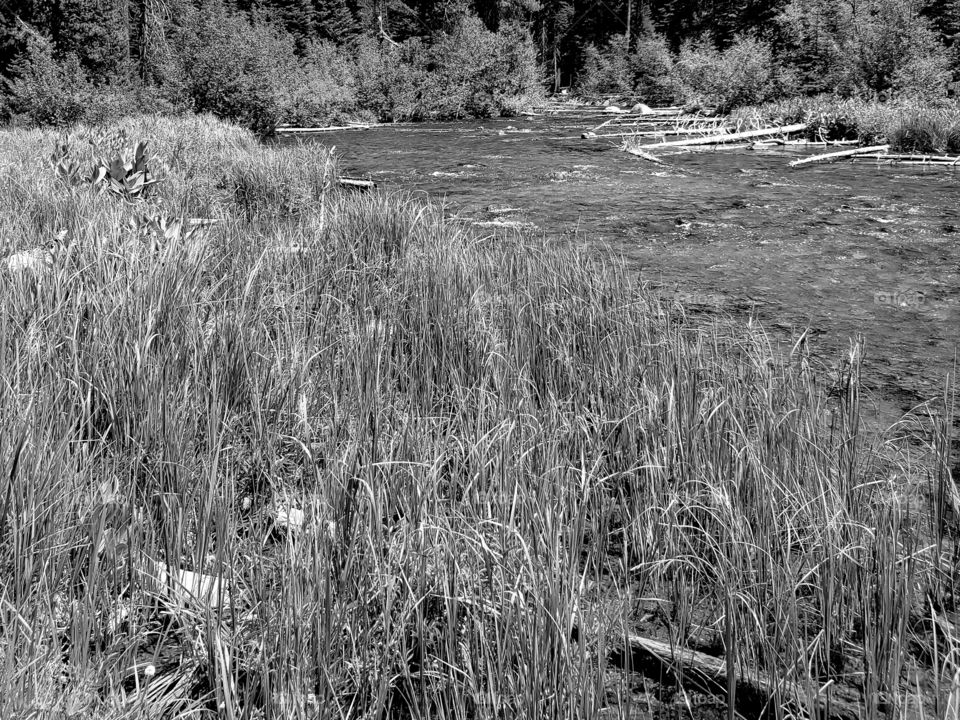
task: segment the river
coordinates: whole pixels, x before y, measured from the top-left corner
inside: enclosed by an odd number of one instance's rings
[[[306,141],[336,146],[344,175],[369,177],[384,185],[412,189],[446,201],[450,213],[469,219],[479,227],[514,226],[606,245],[622,255],[653,289],[688,301],[695,310],[756,318],[773,334],[789,339],[807,329],[817,357],[828,365],[848,349],[850,339],[862,332],[866,347],[863,379],[878,417],[888,419],[942,393],[947,373],[953,376],[960,332],[960,171],[936,167],[839,163],[790,168],[787,163],[808,149],[725,149],[661,154],[667,164],[659,166],[618,151],[612,139],[581,140],[579,134],[591,124],[554,117],[397,126],[322,134]]]

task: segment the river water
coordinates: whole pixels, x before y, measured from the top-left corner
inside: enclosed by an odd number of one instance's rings
[[[344,175],[369,177],[384,185],[422,191],[447,203],[450,213],[469,219],[479,227],[516,226],[611,246],[655,289],[686,300],[701,311],[757,318],[771,333],[786,338],[808,330],[816,355],[828,363],[849,349],[849,339],[862,332],[865,342],[864,382],[881,417],[887,418],[941,394],[947,372],[953,375],[960,334],[960,170],[841,162],[792,168],[787,163],[809,149],[733,149],[658,153],[667,163],[661,167],[617,150],[613,139],[580,140],[580,135],[592,122],[549,117],[431,125],[408,125],[324,134],[307,141],[336,146]]]

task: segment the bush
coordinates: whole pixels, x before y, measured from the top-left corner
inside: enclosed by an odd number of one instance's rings
[[[385,121],[398,121],[421,119],[425,116],[423,101],[423,89],[426,83],[427,63],[427,50],[419,40],[408,40],[398,47],[386,44],[368,37],[362,37],[354,45],[356,97],[358,106]]]
[[[19,116],[29,124],[63,126],[79,121],[83,118],[94,94],[76,56],[70,53],[60,61],[54,56],[52,45],[32,36],[28,40],[26,53],[12,67],[13,80],[8,83],[9,95],[9,110],[15,118]]]
[[[272,131],[284,118],[293,102],[293,89],[302,86],[303,72],[295,53],[294,41],[291,36],[264,22],[251,20],[245,15],[232,12],[219,2],[206,5],[183,25],[178,39],[183,50],[187,89],[197,111],[209,111],[220,117],[231,119],[262,133]]]
[[[797,74],[801,90],[810,93],[830,92],[844,96],[885,97],[891,94],[928,100],[944,97],[951,63],[948,50],[939,42],[927,23],[918,13],[915,5],[899,0],[877,0],[852,6],[844,3],[827,3],[822,0],[790,0],[778,18],[780,59]]]
[[[354,61],[334,44],[324,41],[308,45],[304,54],[303,82],[291,89],[287,104],[285,121],[293,124],[304,125],[315,125],[340,123],[357,115],[357,83]]]
[[[528,110],[542,101],[544,96],[542,77],[537,59],[536,49],[529,33],[523,26],[517,23],[503,23],[495,36],[495,51],[493,56],[490,77],[490,87],[493,98],[493,104],[500,115],[514,115],[524,110]]]
[[[928,153],[935,152],[960,153],[960,105],[943,103],[937,106],[911,99],[901,99],[884,103],[853,98],[839,99],[833,96],[819,96],[808,98],[796,98],[768,103],[760,107],[740,109],[732,116],[741,124],[765,126],[803,122],[808,124],[807,136],[814,140],[857,140],[866,145],[889,143],[895,151]]]
[[[480,117],[513,114],[538,102],[542,96],[535,49],[529,35],[519,26],[507,22],[498,33],[489,32],[477,18],[464,16],[430,48],[418,39],[407,40],[398,47],[365,38],[354,44],[354,72],[357,107],[371,112],[386,121]]]
[[[634,87],[634,69],[632,65],[626,37],[622,35],[614,35],[601,51],[589,44],[585,50],[583,66],[577,77],[575,85],[578,92],[583,95],[588,96],[603,94],[630,93]]]
[[[675,60],[667,45],[666,37],[658,34],[640,36],[635,50],[631,57],[631,64],[635,80],[634,88],[649,105],[664,105],[676,102],[680,91],[676,78]]]
[[[725,113],[736,107],[764,102],[780,94],[785,90],[773,59],[770,44],[748,37],[738,37],[730,47],[722,51],[716,49],[708,37],[696,43],[687,43],[681,49],[676,65],[677,80],[686,101],[709,107],[719,113]]]

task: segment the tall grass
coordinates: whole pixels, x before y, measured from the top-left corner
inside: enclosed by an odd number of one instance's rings
[[[939,103],[918,102],[914,100],[906,99],[885,103],[856,99],[840,99],[826,96],[808,98],[792,98],[734,111],[733,117],[740,124],[764,125],[808,122],[807,136],[812,140],[858,140],[867,145],[886,143],[895,151],[924,153],[941,152],[960,154],[960,108],[955,102],[944,100]]]
[[[129,139],[149,138],[158,155],[156,193],[137,203],[59,183],[40,158],[56,136],[22,132],[0,136],[1,235],[7,252],[43,246],[60,233],[49,272],[4,274],[0,295],[0,716],[297,718],[316,717],[586,718],[646,708],[617,664],[633,631],[667,638],[678,646],[714,647],[740,672],[750,668],[806,689],[793,710],[785,694],[764,708],[742,693],[736,709],[747,717],[808,712],[823,692],[852,692],[868,718],[890,709],[943,713],[959,667],[953,626],[956,495],[950,473],[949,411],[931,425],[917,414],[883,437],[869,437],[860,423],[860,344],[855,343],[834,378],[813,371],[804,343],[781,350],[756,326],[688,321],[681,308],[660,305],[610,256],[526,238],[483,238],[445,221],[437,209],[400,194],[344,195],[334,188],[335,163],[324,150],[259,148],[248,134],[204,119],[125,124]],[[158,215],[203,213],[222,222],[202,230],[155,236],[133,229],[146,209]],[[78,149],[93,131],[79,130],[73,140]]]

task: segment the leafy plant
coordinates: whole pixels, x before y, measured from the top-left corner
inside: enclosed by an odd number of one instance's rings
[[[71,156],[69,142],[64,139],[56,144],[50,158],[55,174],[60,181],[72,187],[88,183],[92,179],[84,174],[81,162]]]
[[[130,219],[130,226],[137,236],[152,252],[175,244],[187,242],[194,237],[201,227],[200,225],[192,225],[186,218],[170,216],[160,213],[147,213]]]
[[[159,181],[151,175],[147,166],[147,158],[146,151],[147,143],[144,141],[137,144],[135,150],[124,149],[119,156],[110,161],[102,160],[99,165],[95,168],[92,180],[93,185],[102,187],[129,200],[140,199],[148,188]]]

